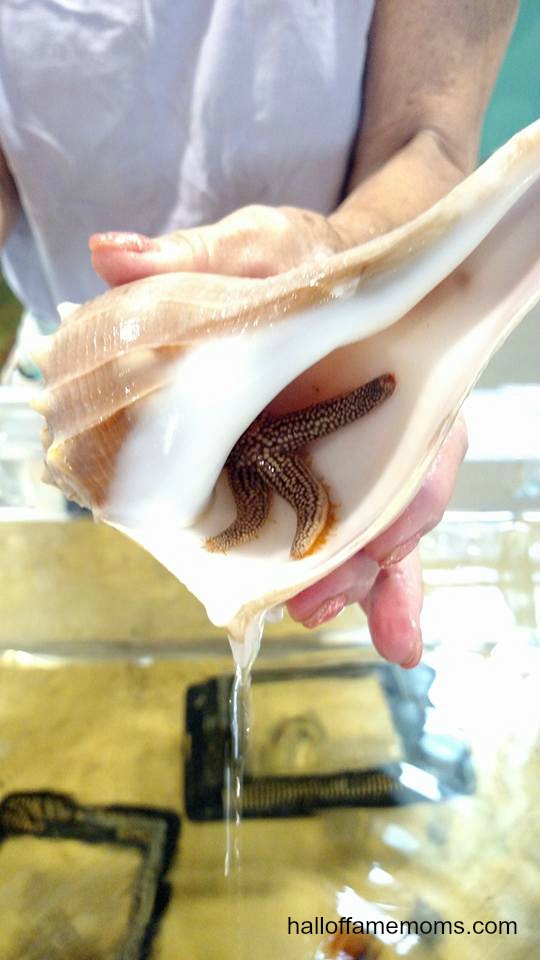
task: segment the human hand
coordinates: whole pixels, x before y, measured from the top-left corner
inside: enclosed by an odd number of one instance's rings
[[[359,602],[366,612],[374,645],[382,656],[405,667],[414,667],[422,655],[422,642],[419,621],[423,598],[421,568],[417,544],[423,535],[437,525],[450,498],[459,466],[466,450],[467,438],[464,421],[458,420],[451,431],[421,489],[400,517],[384,532],[334,572],[289,601],[288,610],[292,617],[310,627],[316,627],[336,616],[346,605]],[[127,233],[109,233],[94,235],[90,241],[94,269],[112,286],[158,273],[181,271],[204,272],[259,278],[281,273],[301,264],[345,249],[352,244],[328,219],[319,214],[294,208],[274,208],[256,205],[243,208],[214,224],[153,238]]]
[[[420,539],[440,522],[452,493],[458,471],[467,449],[467,428],[460,415],[452,428],[421,488],[409,505],[390,527],[336,570],[289,601],[288,610],[291,616],[308,627],[317,627],[338,615],[346,605],[360,603],[367,615],[370,632],[375,647],[384,658],[407,668],[417,666],[422,654],[422,638],[419,620],[423,602],[422,573],[418,545]]]
[[[352,245],[348,238],[323,215],[298,208],[251,205],[238,210],[214,224],[178,231],[154,238],[134,233],[110,232],[92,235],[89,242],[94,269],[109,285],[114,286],[155,274],[180,271],[222,274],[240,277],[262,278],[285,272],[303,263],[328,256]]]

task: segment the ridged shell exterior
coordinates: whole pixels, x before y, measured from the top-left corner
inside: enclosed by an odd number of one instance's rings
[[[393,520],[418,488],[465,396],[494,351],[540,295],[540,126],[539,122],[518,135],[442,201],[412,223],[370,243],[317,264],[262,281],[206,276],[169,274],[122,286],[71,312],[39,358],[47,385],[39,406],[47,421],[45,440],[48,477],[76,499],[123,528],[176,573],[206,604],[212,619],[240,634],[249,620],[329,572]],[[231,517],[230,494],[218,477],[227,454],[250,421],[270,403],[282,412],[346,390],[388,370],[397,376],[395,396],[372,416],[317,443],[310,453],[338,503],[336,529],[317,555],[295,562],[288,558],[292,510],[276,503],[271,522],[258,540],[224,556],[208,555],[202,544]],[[154,468],[139,482],[149,462]]]

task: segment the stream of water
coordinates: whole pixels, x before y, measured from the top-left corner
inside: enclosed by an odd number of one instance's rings
[[[230,712],[230,754],[225,759],[224,781],[225,791],[224,801],[225,845],[224,874],[228,884],[232,925],[235,931],[236,949],[235,955],[241,960],[246,956],[247,950],[244,922],[244,910],[241,843],[242,835],[242,799],[244,774],[249,740],[250,714],[251,666],[243,666],[237,663],[229,704]]]
[[[251,683],[251,668],[237,664],[230,700],[230,755],[225,762],[225,801],[226,849],[224,867],[225,876],[237,881],[240,886],[241,870],[241,850],[242,790],[249,735],[249,707]]]

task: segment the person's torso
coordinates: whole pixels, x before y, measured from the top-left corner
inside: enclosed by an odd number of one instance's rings
[[[83,300],[98,294],[103,286],[91,269],[86,241],[93,231],[133,230],[152,235],[215,220],[245,203],[291,204],[329,212],[339,200],[359,117],[366,41],[374,0],[271,0],[193,0],[184,3],[165,0],[2,0],[0,19],[0,143],[16,179],[24,211],[4,250],[4,270],[15,289],[38,318],[51,323],[58,300]]]

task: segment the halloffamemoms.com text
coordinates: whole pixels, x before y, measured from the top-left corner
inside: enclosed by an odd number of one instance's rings
[[[342,917],[338,920],[326,920],[321,915],[310,920],[298,920],[288,917],[288,934],[314,934],[318,935],[353,934],[371,935],[382,938],[389,935],[393,936],[398,935],[404,936],[415,935],[431,936],[445,934],[475,934],[502,935],[517,934],[517,924],[513,921],[477,921],[466,923],[462,921],[436,920],[423,920],[419,922],[412,920],[389,921],[375,920],[361,921],[348,917]]]

